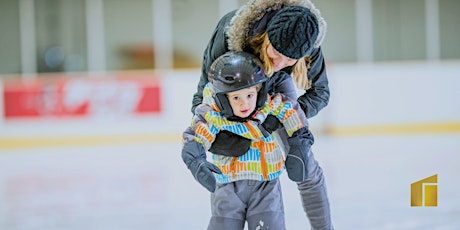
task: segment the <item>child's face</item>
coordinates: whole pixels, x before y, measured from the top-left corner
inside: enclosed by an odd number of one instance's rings
[[[247,117],[255,110],[257,102],[257,88],[258,87],[254,86],[253,87],[247,88],[232,92],[226,94],[230,103],[234,115],[239,117],[241,118],[245,118]]]

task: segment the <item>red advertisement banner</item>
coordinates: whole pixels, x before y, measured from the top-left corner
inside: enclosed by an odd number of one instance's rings
[[[58,78],[54,80],[35,80],[31,82],[17,80],[4,82],[3,97],[4,113],[5,119],[14,118],[51,117],[74,117],[78,116],[95,117],[111,117],[141,114],[152,114],[161,112],[161,88],[158,80],[154,78],[139,78],[135,77],[117,78]]]

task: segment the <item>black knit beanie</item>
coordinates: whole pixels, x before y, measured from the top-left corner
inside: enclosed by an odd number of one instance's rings
[[[290,58],[299,59],[308,54],[313,48],[318,35],[318,22],[316,17],[308,8],[299,6],[286,6],[279,10],[268,23],[267,28],[268,37],[272,45],[277,51]]]

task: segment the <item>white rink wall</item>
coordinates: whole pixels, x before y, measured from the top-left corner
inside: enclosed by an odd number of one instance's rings
[[[406,62],[351,64],[329,64],[328,68],[331,96],[329,105],[316,116],[310,120],[310,125],[315,132],[341,133],[342,129],[357,127],[363,127],[374,128],[387,126],[410,125],[433,125],[444,124],[453,125],[457,131],[460,118],[460,61],[446,61],[442,62]],[[162,112],[154,115],[133,115],[119,116],[115,118],[108,116],[104,119],[91,117],[66,119],[41,118],[35,119],[16,119],[4,120],[0,122],[0,136],[42,135],[46,133],[50,135],[71,134],[126,133],[134,132],[149,133],[180,133],[188,124],[191,118],[190,108],[193,95],[201,72],[197,69],[172,71],[158,71],[154,73],[160,78]]]
[[[325,116],[329,125],[336,127],[359,125],[415,124],[454,122],[460,121],[460,72],[460,61],[450,62],[403,62],[368,64],[336,64],[329,67],[329,76],[331,87],[331,102]]]
[[[311,128],[317,132],[324,132],[328,130],[339,130],[350,127],[377,127],[389,125],[433,125],[449,123],[460,124],[460,100],[455,99],[460,97],[460,61],[452,61],[450,62],[406,62],[347,64],[329,64],[327,68],[331,95],[329,105],[310,121]],[[172,73],[164,78],[165,112],[168,118],[174,117],[179,120],[188,118],[182,113],[187,113],[190,109],[191,97],[186,95],[193,95],[200,71],[182,71]]]

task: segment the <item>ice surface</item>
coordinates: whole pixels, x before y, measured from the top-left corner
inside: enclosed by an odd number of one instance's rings
[[[95,230],[150,229],[166,230],[185,229],[206,229],[210,214],[209,195],[193,178],[180,159],[180,140],[162,144],[153,141],[144,143],[75,147],[59,147],[1,150],[0,159],[0,230],[33,230],[37,229],[58,230]],[[315,156],[324,170],[328,187],[334,225],[338,229],[460,229],[460,164],[459,145],[460,135],[455,134],[439,135],[420,135],[335,137],[318,135],[314,147]],[[309,229],[308,222],[302,209],[296,185],[284,174],[281,179],[285,204],[287,229]],[[438,173],[438,207],[410,207],[410,183]]]

